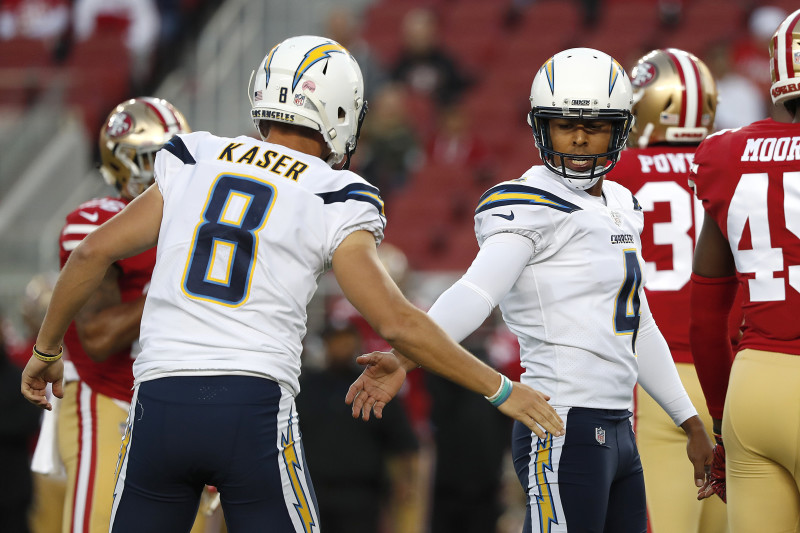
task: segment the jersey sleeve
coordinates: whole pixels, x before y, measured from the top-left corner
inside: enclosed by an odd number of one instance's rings
[[[192,165],[196,164],[195,154],[196,148],[201,136],[208,135],[207,132],[197,132],[193,133],[176,135],[169,141],[158,151],[155,159],[154,168],[155,181],[161,192],[164,197],[168,196],[170,188],[169,176],[174,176],[183,166],[188,164]]]
[[[514,233],[530,238],[534,244],[535,254],[547,247],[559,215],[571,213],[582,208],[547,191],[520,183],[506,182],[490,189],[480,198],[475,215],[475,230],[479,245],[483,245],[488,238],[499,233]]]
[[[67,215],[59,239],[59,252],[60,266],[64,266],[71,253],[87,235],[91,233],[125,207],[126,203],[122,199],[108,198],[98,198],[84,203]]]
[[[723,130],[706,138],[697,148],[688,178],[688,184],[693,190],[697,198],[702,201],[704,209],[716,217],[721,206],[717,200],[725,196],[722,188],[726,185],[727,181],[722,174],[725,165],[730,162],[730,148],[731,130]]]
[[[377,245],[383,240],[386,223],[384,204],[378,189],[351,172],[343,172],[343,179],[338,180],[337,188],[331,191],[318,193],[323,202],[324,215],[327,226],[326,239],[326,254],[325,261],[326,269],[330,268],[335,250],[347,236],[355,231],[362,230],[368,231],[373,234]]]

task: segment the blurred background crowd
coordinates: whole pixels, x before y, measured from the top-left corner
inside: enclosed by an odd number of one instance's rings
[[[58,268],[58,232],[68,211],[107,188],[96,169],[98,131],[111,108],[128,97],[151,95],[168,99],[185,114],[193,129],[233,136],[245,133],[255,137],[246,96],[249,73],[273,43],[295,34],[320,34],[337,40],[355,55],[363,72],[370,109],[352,168],[382,190],[388,221],[381,259],[409,297],[424,309],[467,268],[477,249],[470,219],[479,196],[493,183],[514,178],[539,161],[526,117],[530,84],[540,65],[553,53],[572,46],[588,46],[608,52],[629,70],[638,58],[654,48],[677,47],[695,54],[709,65],[718,85],[717,129],[738,127],[777,113],[769,100],[768,41],[780,21],[798,6],[788,0],[294,0],[0,0],[0,261],[0,380],[0,419],[0,472],[26,459],[38,432],[38,413],[27,410],[18,393],[18,367],[26,362]],[[303,434],[319,497],[327,492],[345,531],[360,531],[346,521],[373,501],[384,532],[519,531],[524,498],[508,461],[509,422],[480,397],[420,371],[410,374],[406,393],[380,424],[353,422],[342,399],[357,370],[352,355],[387,347],[340,295],[333,279],[325,277],[310,309],[303,390],[297,405],[315,429]],[[471,351],[516,380],[520,372],[516,342],[496,316],[464,343]],[[25,470],[0,480],[0,494],[17,493],[3,484],[30,483]],[[33,531],[49,531],[34,520]],[[9,498],[2,505],[20,506]]]

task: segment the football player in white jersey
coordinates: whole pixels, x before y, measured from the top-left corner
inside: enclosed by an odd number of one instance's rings
[[[252,117],[264,141],[245,136],[224,139],[203,131],[174,137],[155,157],[155,185],[80,243],[62,271],[23,378],[22,392],[31,401],[47,409],[46,384],[52,381],[54,394],[61,396],[61,341],[67,326],[112,261],[158,245],[156,264],[146,301],[140,336],[142,349],[134,365],[134,393],[126,435],[118,462],[111,532],[189,532],[204,483],[218,487],[229,532],[263,531],[319,532],[317,505],[304,456],[294,398],[298,392],[301,342],[306,331],[306,309],[322,273],[331,268],[345,295],[375,328],[393,346],[428,369],[487,396],[501,386],[506,399],[498,408],[541,436],[563,433],[563,423],[544,395],[523,384],[506,385],[508,380],[461,348],[425,314],[407,301],[382,266],[375,249],[383,236],[385,220],[380,192],[354,173],[344,170],[355,147],[366,108],[361,72],[351,54],[334,40],[302,35],[285,40],[271,50],[258,67],[251,95]]]
[[[531,167],[521,178],[494,186],[481,197],[476,210],[475,229],[481,249],[466,274],[436,301],[429,313],[456,341],[466,338],[499,303],[506,324],[519,340],[524,373],[521,381],[546,393],[566,424],[565,436],[547,434],[543,439],[520,424],[514,425],[512,449],[516,471],[528,498],[524,532],[601,531],[619,533],[644,533],[647,528],[644,479],[631,424],[633,391],[638,380],[688,436],[688,453],[697,487],[703,484],[705,465],[711,461],[712,445],[682,385],[666,344],[649,311],[644,290],[640,234],[644,221],[641,207],[627,188],[603,179],[619,157],[631,127],[632,86],[623,68],[605,52],[579,47],[555,54],[540,69],[532,82],[530,122],[544,165]],[[413,365],[401,357],[376,353],[358,359],[369,367],[347,392],[355,415],[377,408],[377,415]]]

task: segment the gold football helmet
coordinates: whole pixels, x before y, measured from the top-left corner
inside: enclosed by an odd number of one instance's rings
[[[141,97],[128,100],[118,105],[110,114],[100,133],[99,142],[101,162],[100,171],[107,183],[116,187],[124,197],[134,198],[143,192],[154,180],[153,167],[156,152],[177,133],[187,133],[191,131],[183,114],[166,100],[149,97]]]
[[[629,146],[641,148],[658,143],[697,144],[712,132],[717,104],[717,89],[714,79],[705,63],[692,54],[675,48],[653,50],[639,59],[632,71],[632,79],[634,103],[632,111],[636,121],[628,140]]]
[[[773,104],[777,105],[793,99],[800,98],[800,9],[790,15],[779,25],[770,42],[769,47],[770,57],[771,85],[770,92]]]

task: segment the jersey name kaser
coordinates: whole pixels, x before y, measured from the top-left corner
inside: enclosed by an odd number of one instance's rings
[[[259,151],[264,147],[252,146],[243,148],[244,152],[242,155],[234,154],[234,151],[239,151],[245,143],[230,143],[221,151],[217,159],[224,161],[250,165],[254,164],[260,168],[267,169],[274,173],[296,181],[301,173],[306,170],[308,164],[295,160],[290,156],[271,150],[264,150],[259,158]]]

